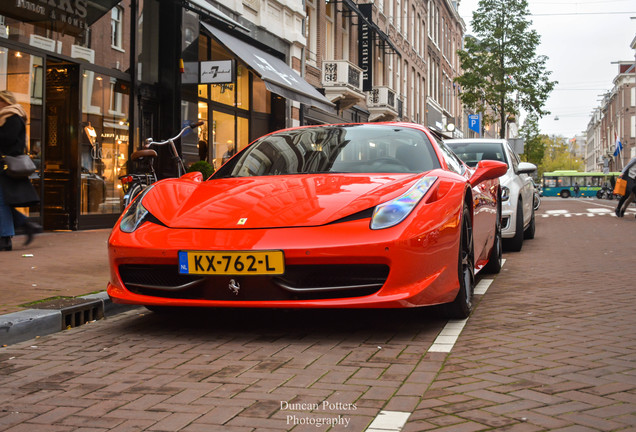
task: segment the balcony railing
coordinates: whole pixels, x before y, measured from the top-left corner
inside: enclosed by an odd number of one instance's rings
[[[346,86],[358,91],[362,91],[361,82],[362,84],[362,70],[346,60],[335,60],[331,61],[323,61],[323,85],[335,87],[340,86]]]
[[[379,87],[375,87],[367,93],[367,104],[370,114],[369,121],[384,121],[393,120],[398,117],[398,99],[394,90],[385,86],[381,86]]]
[[[325,90],[325,94],[332,102],[337,103],[340,110],[350,107],[364,100],[366,96],[362,90],[362,71],[360,68],[346,60],[334,60],[330,61],[323,61],[322,79],[322,83]]]

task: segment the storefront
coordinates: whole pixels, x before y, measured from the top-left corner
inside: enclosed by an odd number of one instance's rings
[[[21,210],[49,230],[70,230],[111,227],[123,210],[120,176],[127,173],[129,156],[147,138],[165,139],[176,134],[182,125],[199,120],[205,124],[176,143],[187,165],[203,159],[217,168],[229,157],[263,134],[294,124],[302,124],[301,118],[308,109],[335,114],[333,104],[288,66],[291,55],[290,42],[247,22],[243,26],[203,0],[112,0],[99,2],[78,0],[71,2],[0,2],[0,90],[11,90],[28,113],[27,132],[29,153],[39,168],[31,179],[42,197],[40,205]],[[156,167],[160,177],[174,176],[176,169],[166,149],[158,149],[159,157]]]
[[[184,61],[184,73],[181,78],[183,103],[189,114],[196,94],[196,118],[206,121],[203,127],[199,127],[196,148],[185,145],[182,149],[187,163],[205,159],[216,169],[230,157],[255,139],[267,133],[290,126],[291,108],[293,102],[325,112],[334,112],[334,105],[289,67],[284,59],[290,56],[288,43],[270,34],[265,34],[254,27],[250,28],[243,26],[209,5],[197,1],[187,4],[194,7],[185,10],[183,21],[185,47],[182,53]],[[188,35],[198,31],[198,39],[187,43]],[[195,116],[191,113],[189,118],[182,118],[183,123]]]
[[[41,1],[31,8],[28,2],[1,2],[0,11],[0,89],[9,89],[27,112],[27,148],[39,170],[30,178],[41,196],[41,205],[21,210],[30,217],[44,225],[45,229],[68,230],[110,226],[121,212],[121,195],[117,178],[126,165],[129,152],[129,101],[130,77],[127,72],[129,57],[123,47],[129,38],[126,24],[121,21],[124,5],[116,6],[117,1],[99,9],[78,1],[75,8],[61,9]],[[114,22],[119,33],[103,42],[100,35],[109,35]]]

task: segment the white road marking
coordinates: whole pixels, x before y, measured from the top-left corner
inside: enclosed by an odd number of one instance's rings
[[[488,288],[493,281],[492,279],[482,279],[477,285],[474,290],[474,294],[481,295],[485,294]]]
[[[462,331],[468,319],[463,320],[450,320],[442,330],[428,351],[431,352],[450,352]]]
[[[567,210],[549,210],[544,213],[540,214],[539,213],[535,216],[545,218],[553,216],[562,216],[566,218],[569,218],[573,216],[588,216],[586,217],[605,216],[616,217],[614,209],[606,208],[590,208],[584,213],[571,213]],[[631,208],[625,211],[625,216],[633,215],[636,211],[635,209]]]
[[[366,432],[397,432],[401,431],[411,414],[410,412],[388,411],[382,410],[369,426],[366,430]]]

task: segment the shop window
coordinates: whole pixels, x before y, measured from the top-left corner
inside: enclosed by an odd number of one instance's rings
[[[80,138],[81,190],[81,214],[108,214],[121,212],[121,202],[122,194],[119,176],[125,173],[129,143],[128,104],[128,86],[111,77],[93,72],[87,72],[82,75],[82,87],[84,92],[90,92],[82,99],[82,118]]]
[[[253,81],[253,109],[257,112],[271,114],[271,93],[267,89],[263,80],[259,77],[252,73]]]
[[[250,110],[249,89],[249,74],[248,68],[241,64],[237,64],[236,89],[237,89],[236,96],[236,107],[241,109]]]
[[[27,114],[26,131],[27,143],[27,152],[39,170],[31,176],[31,181],[39,192],[42,161],[42,126],[43,58],[0,46],[0,90],[8,90],[12,92],[18,102],[24,109]],[[39,205],[29,208],[18,209],[29,217],[38,217],[40,213]]]

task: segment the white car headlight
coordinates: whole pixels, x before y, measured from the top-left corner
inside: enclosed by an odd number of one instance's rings
[[[501,194],[501,198],[502,202],[509,200],[510,196],[510,191],[508,187],[504,186],[502,188]]]
[[[421,179],[404,194],[390,201],[381,204],[376,207],[373,214],[370,227],[375,230],[387,228],[397,225],[407,217],[425,195],[433,184],[438,178],[434,176],[426,176]]]
[[[144,207],[142,202],[145,195],[152,189],[153,185],[151,185],[138,195],[133,202],[128,208],[126,212],[121,219],[120,226],[121,231],[128,233],[134,232],[146,219],[149,214],[148,210]]]

